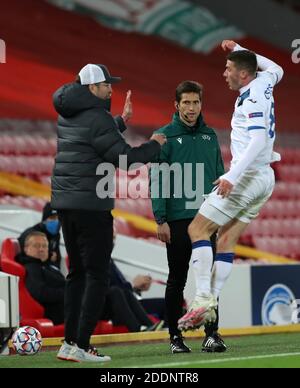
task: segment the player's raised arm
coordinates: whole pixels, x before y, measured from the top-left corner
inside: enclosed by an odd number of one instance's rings
[[[266,71],[272,75],[273,81],[273,86],[280,82],[283,76],[284,72],[281,66],[278,65],[278,64],[271,60],[263,56],[256,53],[258,68],[263,71]],[[241,46],[235,42],[231,40],[224,40],[221,45],[224,51],[228,50],[233,51],[248,50],[248,49]]]
[[[269,73],[273,76],[273,81],[274,81],[273,85],[275,85],[280,82],[283,76],[284,72],[281,66],[280,66],[271,60],[263,56],[256,54],[258,66],[258,68]]]

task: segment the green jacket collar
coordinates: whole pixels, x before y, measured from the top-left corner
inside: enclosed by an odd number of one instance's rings
[[[180,120],[178,112],[177,112],[173,114],[172,127],[170,134],[171,135],[176,136],[181,135],[185,133],[188,134],[200,132],[201,133],[209,133],[211,134],[215,132],[205,124],[202,114],[200,114],[200,115],[195,126],[191,127],[187,126],[184,122]]]

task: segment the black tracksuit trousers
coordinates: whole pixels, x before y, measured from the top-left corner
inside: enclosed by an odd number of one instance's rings
[[[59,210],[58,213],[61,224],[69,260],[69,273],[66,280],[65,297],[65,338],[67,342],[75,342],[81,348],[88,349],[90,342],[90,338],[103,311],[107,289],[109,284],[109,265],[113,244],[113,218],[110,211],[65,210]]]
[[[141,304],[139,300],[137,300],[133,292],[130,290],[118,287],[119,286],[111,286],[108,290],[103,319],[112,320],[114,325],[124,325],[128,327],[129,332],[139,332],[142,326],[150,327],[154,324],[149,317]]]
[[[188,227],[192,220],[190,219],[168,222],[171,233],[171,244],[166,244],[169,269],[169,273],[165,295],[166,305],[170,336],[178,335],[180,332],[177,327],[177,323],[183,314],[183,308],[184,298],[183,293],[186,282],[192,250],[192,245],[188,233]],[[218,324],[219,318],[217,313],[217,320],[214,324],[210,324],[205,327],[206,334],[209,335],[218,330]],[[213,250],[215,256],[216,238],[214,234],[211,239]]]

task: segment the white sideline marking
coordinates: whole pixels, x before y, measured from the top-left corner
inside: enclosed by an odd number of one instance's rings
[[[190,364],[197,365],[209,364],[222,363],[237,361],[252,360],[259,359],[276,358],[285,357],[296,356],[300,356],[300,352],[295,352],[297,353],[288,353],[276,354],[272,354],[257,356],[240,357],[213,359],[215,360],[207,360],[197,361],[193,360],[181,362],[165,363],[156,364],[140,366],[130,366],[130,368],[141,368],[148,367],[155,368],[172,367],[188,365]]]

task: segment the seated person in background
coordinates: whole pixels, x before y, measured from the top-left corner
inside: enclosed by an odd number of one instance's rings
[[[158,319],[167,321],[165,310],[165,299],[157,297],[153,298],[146,298],[142,297],[142,291],[148,291],[154,281],[150,275],[137,275],[132,281],[132,288],[140,302],[146,311],[150,314],[157,317]],[[158,283],[165,285],[164,281]]]
[[[146,312],[156,317],[162,322],[165,318],[165,303],[164,298],[156,298],[142,299],[140,294],[144,291],[148,291],[152,283],[152,278],[148,275],[138,275],[133,279],[132,284],[126,280],[123,274],[120,270],[115,263],[113,259],[111,259],[110,266],[110,286],[113,287],[113,286],[118,287],[122,289],[132,296],[136,300],[137,300]]]
[[[24,249],[24,245],[25,239],[28,234],[33,231],[37,231],[41,232],[45,234],[48,240],[49,246],[49,261],[58,268],[60,268],[61,257],[60,248],[60,224],[58,218],[57,211],[51,208],[49,201],[43,209],[42,222],[35,225],[25,230],[20,236],[18,240],[22,251]]]
[[[160,321],[154,324],[148,316],[147,313],[134,295],[132,291],[115,286],[110,286],[108,290],[103,314],[100,319],[111,320],[115,326],[124,325],[128,328],[129,332],[150,331],[155,331],[160,329],[164,322]]]
[[[59,269],[48,260],[48,253],[49,251],[48,240],[45,234],[35,231],[30,231],[25,238],[24,246],[20,254],[16,257],[16,261],[23,265],[26,269],[26,287],[33,298],[45,308],[45,317],[53,321],[54,324],[61,324],[64,320],[64,297],[65,279]]]
[[[131,283],[134,292],[138,295],[141,296],[141,292],[146,291],[147,291],[150,289],[152,282],[152,277],[149,275],[142,275],[138,274],[132,281],[132,285]]]

